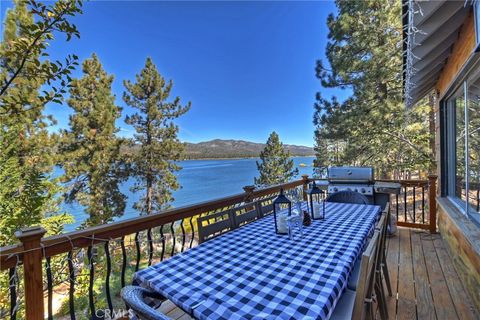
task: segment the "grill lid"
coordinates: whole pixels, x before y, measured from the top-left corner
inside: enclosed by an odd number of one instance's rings
[[[328,179],[330,183],[372,183],[374,179],[374,171],[372,167],[352,167],[343,166],[341,167],[330,167],[328,170]]]

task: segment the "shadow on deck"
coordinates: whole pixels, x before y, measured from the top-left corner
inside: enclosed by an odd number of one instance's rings
[[[455,320],[479,319],[480,315],[473,305],[471,300],[464,288],[455,270],[451,259],[439,234],[432,235],[428,232],[399,227],[396,235],[388,240],[387,262],[390,274],[393,293],[392,297],[387,297],[389,314],[389,319],[442,319]],[[160,309],[165,314],[171,318],[184,320],[192,318],[168,300]]]

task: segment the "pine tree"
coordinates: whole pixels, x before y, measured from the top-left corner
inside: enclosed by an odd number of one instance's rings
[[[54,162],[54,137],[48,133],[47,127],[53,122],[53,118],[44,115],[44,104],[50,101],[59,101],[64,91],[59,87],[68,85],[68,76],[75,63],[75,58],[68,57],[65,64],[58,61],[49,61],[46,46],[52,43],[54,29],[56,35],[65,34],[68,38],[79,33],[67,19],[79,12],[80,4],[75,1],[60,1],[56,3],[45,5],[33,0],[14,0],[14,7],[8,10],[5,16],[2,41],[0,45],[0,247],[19,242],[13,234],[21,228],[40,224],[46,229],[48,235],[60,233],[65,224],[74,222],[71,216],[59,213],[59,194],[61,188],[56,179],[52,179],[51,175]],[[3,272],[0,276],[0,315],[6,316],[10,307],[8,293],[8,274]],[[23,307],[20,303],[16,318],[24,318]],[[17,293],[21,298],[25,292],[20,284]],[[52,263],[57,259],[53,258]]]
[[[115,105],[115,97],[112,93],[111,88],[114,77],[105,72],[97,56],[93,54],[91,58],[84,61],[82,65],[83,78],[72,80],[68,105],[75,111],[70,117],[70,129],[63,132],[61,147],[63,156],[64,180],[70,187],[66,196],[67,202],[77,201],[85,207],[90,218],[84,224],[89,225],[103,224],[111,221],[113,217],[122,215],[125,208],[125,196],[119,191],[119,185],[125,178],[123,167],[119,154],[122,141],[115,135],[119,131],[114,122],[121,116],[121,108]]]
[[[54,164],[56,160],[54,156],[55,140],[53,136],[49,134],[47,127],[53,122],[52,118],[44,115],[44,102],[39,96],[39,92],[46,83],[45,77],[33,77],[29,74],[20,72],[15,78],[14,83],[0,95],[0,148],[1,152],[0,161],[0,246],[15,242],[14,232],[20,228],[37,224],[41,224],[48,230],[52,232],[61,231],[55,226],[71,221],[71,217],[58,213],[59,199],[56,195],[62,190],[57,180],[51,178]],[[35,24],[33,15],[27,6],[27,2],[23,0],[16,0],[13,8],[8,10],[5,19],[3,40],[0,46],[0,81],[2,85],[11,77],[12,71],[17,69],[19,63],[18,58],[20,54],[12,49],[13,44],[26,39],[29,35],[28,30]],[[25,62],[23,70],[31,70],[42,67],[33,62],[39,58],[40,52],[34,51]]]
[[[428,108],[421,106],[412,110],[405,110],[402,99],[402,42],[401,3],[397,1],[385,1],[368,0],[364,1],[337,1],[338,15],[329,15],[327,23],[330,30],[326,53],[328,65],[318,60],[316,71],[323,87],[330,88],[349,88],[353,94],[343,102],[327,99],[318,94],[315,106],[314,124],[317,128],[315,133],[318,149],[317,165],[321,165],[326,142],[330,143],[332,149],[336,149],[339,163],[347,165],[375,165],[379,176],[390,176],[406,170],[425,169],[429,167],[432,160],[428,144],[429,139],[428,124]]]
[[[126,117],[125,122],[134,127],[135,131],[133,142],[136,151],[131,154],[129,159],[130,169],[129,173],[137,180],[132,188],[132,192],[144,192],[143,197],[133,206],[143,214],[151,214],[162,210],[168,207],[170,202],[173,201],[172,191],[180,188],[174,173],[181,169],[175,161],[181,159],[185,147],[178,139],[178,126],[174,124],[174,120],[187,112],[192,104],[181,105],[179,97],[169,99],[173,85],[172,81],[167,82],[160,74],[150,58],[147,58],[145,66],[136,77],[136,82],[124,81],[126,90],[123,97],[126,104],[138,110],[135,114]]]
[[[276,132],[272,132],[267,141],[265,148],[260,154],[260,163],[258,160],[256,163],[260,176],[254,178],[255,185],[262,187],[277,184],[288,182],[290,180],[298,174],[298,169],[294,169],[294,164],[289,151],[286,151]]]

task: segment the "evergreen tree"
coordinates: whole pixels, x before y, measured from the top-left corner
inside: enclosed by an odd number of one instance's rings
[[[54,139],[46,129],[54,120],[44,115],[44,106],[46,102],[60,99],[63,93],[62,89],[51,85],[51,81],[59,80],[61,86],[68,85],[68,76],[75,63],[75,58],[68,57],[65,63],[49,61],[45,49],[53,39],[52,31],[56,30],[58,34],[66,34],[68,38],[79,33],[67,18],[79,12],[79,4],[74,1],[63,1],[45,6],[33,0],[14,0],[14,7],[8,10],[5,16],[2,41],[0,45],[0,230],[0,247],[19,242],[13,234],[21,228],[41,224],[47,231],[48,235],[61,233],[64,224],[73,222],[72,217],[58,212],[60,185],[51,176],[54,159]],[[9,307],[8,286],[8,274],[2,273],[0,277],[0,317],[8,314]],[[21,305],[17,312],[17,319],[25,316]],[[20,285],[18,293],[21,297],[24,293]]]
[[[298,169],[294,169],[294,164],[289,151],[286,151],[276,132],[272,132],[267,140],[265,148],[260,154],[260,158],[261,162],[257,161],[256,163],[260,176],[254,178],[254,184],[260,187],[283,183],[287,182],[298,174]]]
[[[13,125],[6,129],[2,130],[0,137],[0,146],[2,146],[2,151],[0,154],[0,246],[8,245],[17,242],[14,233],[18,230],[23,227],[35,225],[41,225],[46,228],[49,234],[55,234],[61,232],[64,223],[73,223],[71,216],[58,213],[58,199],[56,199],[56,195],[60,190],[55,181],[52,181],[49,176],[33,167],[28,164],[21,164],[18,152],[24,140],[19,138],[23,129],[21,125]]]
[[[173,85],[172,81],[167,82],[160,74],[150,58],[147,58],[145,66],[136,77],[136,82],[124,81],[126,90],[123,97],[126,104],[138,110],[135,114],[126,117],[125,122],[133,126],[136,132],[133,139],[136,151],[129,156],[130,175],[136,178],[136,183],[132,188],[132,192],[144,192],[143,197],[133,206],[143,214],[149,214],[160,211],[168,207],[168,203],[173,201],[172,191],[180,188],[174,173],[181,169],[175,161],[181,159],[185,147],[178,139],[178,126],[174,124],[174,120],[185,113],[190,109],[190,102],[182,107],[179,97],[169,99]]]
[[[320,147],[316,164],[320,165],[325,162],[323,151],[325,143],[335,144],[339,163],[347,165],[374,165],[378,170],[379,176],[399,176],[402,172],[412,170],[426,170],[432,162],[431,152],[429,148],[428,113],[429,108],[423,104],[411,110],[405,110],[402,98],[402,40],[401,3],[397,1],[385,1],[368,0],[364,1],[336,1],[338,15],[329,15],[327,22],[330,31],[326,52],[328,64],[318,60],[316,71],[323,87],[330,88],[349,88],[353,94],[344,101],[325,99],[318,92],[314,118],[316,145]]]
[[[6,103],[0,105],[0,109],[9,109],[12,113],[0,114],[0,120],[4,128],[14,127],[19,130],[19,137],[23,142],[16,145],[16,150],[20,165],[28,167],[34,167],[41,172],[49,173],[51,166],[54,162],[52,149],[54,146],[54,141],[48,133],[47,128],[54,121],[52,117],[43,115],[44,105],[39,96],[39,91],[46,81],[40,77],[34,77],[22,76],[16,78],[15,85],[2,97],[1,101]],[[0,51],[3,53],[8,51],[9,43],[25,37],[25,30],[34,24],[32,13],[28,10],[27,5],[25,0],[15,0],[15,6],[10,10],[8,10],[5,20],[4,41],[2,42]],[[14,69],[18,62],[9,55],[4,55],[0,60],[0,67],[2,78],[7,76],[10,70]],[[27,66],[28,68],[34,62],[29,62]],[[15,102],[8,100],[13,97]]]
[[[323,137],[319,134],[317,140],[316,138],[314,149],[316,156],[314,160],[314,175],[320,178],[327,178],[327,171],[328,167],[337,165],[341,165],[338,160],[339,159],[340,145],[339,141],[332,141],[328,139]]]
[[[86,225],[95,225],[110,222],[113,217],[122,215],[125,208],[125,196],[119,191],[119,185],[125,177],[119,155],[121,142],[116,136],[118,129],[115,125],[115,121],[121,116],[121,108],[115,105],[115,97],[112,93],[111,88],[114,77],[105,72],[97,56],[93,54],[91,58],[84,61],[82,66],[83,78],[72,80],[68,105],[75,111],[70,117],[70,130],[63,132],[61,148],[64,157],[63,162],[63,167],[65,171],[64,180],[70,186],[66,197],[67,202],[77,201],[85,206],[90,218],[86,221]]]
[[[55,138],[48,133],[47,127],[53,122],[52,118],[44,115],[44,101],[38,92],[47,85],[47,78],[34,75],[36,70],[40,74],[47,75],[42,71],[50,65],[48,61],[38,62],[43,52],[39,48],[46,45],[46,37],[39,37],[36,49],[24,53],[25,46],[32,38],[32,31],[42,20],[35,21],[32,11],[33,1],[15,0],[13,8],[8,10],[5,18],[3,40],[0,45],[0,148],[1,152],[0,161],[0,247],[15,242],[14,232],[20,228],[41,223],[50,232],[60,232],[63,224],[72,221],[71,217],[58,213],[59,199],[56,195],[61,191],[57,180],[51,178],[54,162]],[[48,10],[52,7],[46,7],[40,10]]]
[[[63,62],[57,59],[52,61],[48,59],[49,54],[46,49],[58,34],[65,35],[68,42],[73,37],[79,37],[79,33],[75,25],[70,22],[71,17],[81,12],[82,1],[78,0],[59,1],[46,5],[35,0],[15,0],[13,9],[8,11],[6,17],[4,38],[0,47],[1,54],[0,91],[0,116],[20,116],[24,113],[36,112],[41,115],[41,110],[45,104],[51,101],[60,103],[70,80],[70,75],[77,63],[76,55],[68,55]],[[33,93],[25,91],[22,83],[26,80],[40,82],[43,86],[41,92],[35,92],[35,104],[31,100]]]

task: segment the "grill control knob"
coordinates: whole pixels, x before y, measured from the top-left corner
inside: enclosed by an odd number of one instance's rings
[[[366,191],[365,188],[361,188],[360,192],[363,193],[367,192]]]

